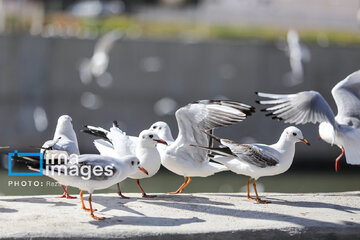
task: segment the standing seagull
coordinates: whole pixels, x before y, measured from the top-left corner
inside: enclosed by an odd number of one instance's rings
[[[63,115],[59,117],[56,128],[53,140],[49,140],[45,142],[41,148],[41,153],[47,150],[58,150],[67,152],[68,155],[73,155],[71,154],[80,155],[78,144],[77,137],[75,132],[73,128],[72,121],[71,117],[67,115]],[[77,198],[70,196],[67,192],[68,186],[64,187],[62,184],[61,186],[64,190],[63,195],[59,198],[69,198],[67,199]]]
[[[105,141],[100,139],[94,141],[95,146],[101,155],[105,156],[116,157],[114,158],[130,155],[138,157],[142,166],[147,169],[148,173],[147,175],[140,171],[130,175],[129,178],[135,179],[142,193],[142,197],[145,198],[155,197],[155,195],[147,195],[140,184],[140,179],[147,178],[154,176],[158,171],[160,169],[161,163],[159,152],[156,148],[157,143],[163,144],[167,144],[164,140],[160,139],[157,134],[150,130],[145,130],[140,133],[138,137],[129,136],[124,132],[119,129],[116,121],[114,121],[113,127],[108,131],[102,128],[89,126],[85,126],[86,128],[83,132],[102,137],[109,141]],[[128,198],[121,193],[119,184],[117,184],[118,190],[118,194],[123,198]]]
[[[82,155],[73,155],[66,159],[67,164],[58,164],[46,166],[47,170],[43,171],[48,176],[58,181],[80,189],[80,196],[83,210],[89,211],[92,218],[96,220],[103,220],[105,217],[98,217],[93,214],[97,210],[92,208],[92,195],[94,191],[108,188],[117,183],[122,181],[132,174],[139,170],[147,174],[146,169],[142,168],[138,159],[134,156],[125,156],[120,159],[93,154],[86,154]],[[39,162],[35,162],[22,157],[13,157],[18,161],[24,162],[26,164],[32,169],[39,169]],[[86,209],[83,198],[83,192],[85,189],[89,194],[89,208]]]
[[[271,98],[272,100],[257,101],[261,104],[272,104],[274,106],[261,110],[269,112],[266,116],[270,116],[274,119],[284,120],[287,123],[303,124],[308,123],[316,123],[320,122],[319,129],[320,138],[331,145],[335,144],[343,151],[335,162],[335,170],[338,171],[340,167],[339,161],[344,154],[346,155],[346,160],[348,164],[356,165],[360,165],[360,75],[360,71],[356,71],[334,86],[331,92],[338,108],[338,113],[336,117],[330,107],[321,94],[315,91],[306,91],[295,94],[285,95],[262,93],[256,93],[261,97]]]
[[[193,148],[189,144],[205,146],[209,146],[209,141],[207,135],[200,130],[207,131],[218,127],[231,125],[244,120],[248,116],[252,114],[256,109],[248,105],[232,101],[220,100],[204,100],[191,103],[179,109],[175,112],[179,130],[178,137],[167,146],[159,147],[158,149],[160,153],[162,165],[172,172],[184,177],[184,182],[177,191],[171,193],[175,194],[182,193],[185,188],[191,181],[191,177],[206,177],[222,171],[229,170],[225,166],[209,161],[206,150]],[[159,126],[162,124],[155,123],[150,129],[156,132],[162,137],[165,130],[168,131],[168,138],[173,138],[169,129],[164,129],[164,123],[160,130]]]
[[[258,195],[256,187],[256,181],[261,177],[278,175],[287,171],[292,164],[295,153],[295,143],[299,142],[303,142],[310,145],[306,139],[305,140],[302,133],[297,127],[288,127],[283,132],[277,143],[271,145],[259,144],[239,144],[233,141],[226,139],[222,139],[211,134],[207,134],[222,144],[222,146],[218,148],[207,147],[203,146],[193,146],[208,150],[217,155],[210,154],[213,160],[223,164],[230,170],[238,174],[249,176],[250,178],[247,182],[247,198],[250,199],[255,200],[260,203],[268,203],[268,201],[261,200]],[[256,198],[250,197],[249,185],[252,179],[254,179],[253,185],[256,196]]]

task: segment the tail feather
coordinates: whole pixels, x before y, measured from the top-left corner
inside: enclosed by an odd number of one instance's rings
[[[88,134],[93,135],[93,136],[102,138],[106,140],[109,140],[107,136],[108,135],[106,134],[110,132],[108,131],[107,130],[100,127],[96,127],[85,125],[85,129],[82,129],[81,131]]]
[[[201,146],[190,144],[190,146],[198,148],[207,150],[211,152],[212,153],[217,153],[218,155],[230,157],[235,157],[233,156],[237,157],[231,152],[230,148],[226,147],[218,148],[211,147]],[[212,155],[211,153],[210,155]]]

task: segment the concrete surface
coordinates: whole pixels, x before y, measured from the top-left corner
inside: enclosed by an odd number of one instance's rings
[[[251,239],[283,239],[291,237],[309,239],[360,239],[360,192],[346,192],[344,193],[295,194],[265,193],[266,199],[272,201],[272,204],[263,205],[247,200],[244,194],[194,194],[172,195],[161,194],[157,198],[149,199],[141,199],[138,194],[127,194],[133,198],[126,200],[121,199],[115,194],[95,194],[93,198],[95,207],[99,210],[96,214],[107,218],[102,221],[96,221],[90,218],[89,214],[81,209],[80,199],[68,200],[60,199],[50,196],[13,197],[5,196],[0,196],[0,238],[12,238],[16,239],[25,238],[39,239],[76,237],[84,239],[109,238],[162,239],[166,238],[177,239],[183,238],[190,239],[214,239],[223,238],[238,239],[242,238]]]

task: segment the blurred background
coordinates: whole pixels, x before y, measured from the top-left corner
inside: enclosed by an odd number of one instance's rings
[[[256,103],[255,91],[279,93],[292,93],[311,89],[321,92],[336,113],[336,107],[330,92],[333,85],[360,68],[360,0],[147,0],[0,0],[0,146],[11,145],[11,150],[3,150],[0,165],[0,194],[9,195],[40,194],[53,194],[61,192],[59,187],[18,187],[8,186],[8,181],[52,181],[45,177],[7,177],[7,152],[15,150],[31,152],[53,136],[57,120],[60,115],[67,114],[71,116],[78,136],[81,153],[96,153],[92,137],[79,132],[85,124],[109,128],[113,120],[117,120],[124,131],[131,135],[136,135],[156,121],[167,121],[176,137],[177,127],[174,112],[180,107],[190,102],[201,99],[228,99],[240,101],[257,107],[259,111],[241,124],[216,130],[217,135],[243,143],[272,143],[277,141],[286,124],[265,117]],[[293,165],[284,175],[260,179],[259,190],[282,192],[323,192],[359,190],[360,176],[358,166],[350,166],[342,159],[340,172],[334,173],[335,158],[342,152],[337,148],[319,140],[317,126],[309,124],[300,127],[307,139],[312,143],[311,148],[299,143]],[[243,192],[247,178],[228,172],[206,178],[195,178],[186,190],[190,192]],[[154,178],[142,180],[144,189],[149,192],[175,191],[184,179],[162,168]],[[124,192],[139,192],[134,180],[127,180],[121,184]],[[24,171],[22,166],[15,165],[14,171]],[[115,187],[104,191],[114,193]]]

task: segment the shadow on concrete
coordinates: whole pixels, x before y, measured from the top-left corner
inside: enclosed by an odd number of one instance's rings
[[[269,199],[271,200],[271,204],[274,204],[288,206],[296,207],[311,208],[320,208],[335,209],[341,211],[352,213],[356,213],[352,211],[360,211],[360,208],[354,208],[352,207],[335,204],[321,202],[303,201],[293,201],[295,202],[290,201],[286,201],[282,200],[278,201],[275,201],[270,198]]]
[[[123,199],[117,196],[97,196],[95,195],[92,199],[93,202],[101,205],[105,208],[100,211],[101,212],[107,212],[113,209],[116,209],[134,214],[142,216],[144,216],[144,214],[126,206],[125,205],[126,203],[134,201],[137,201],[137,198]],[[84,201],[88,202],[87,201],[87,197],[84,197]]]
[[[305,217],[301,217],[284,214],[264,212],[251,210],[233,209],[216,206],[206,205],[199,205],[183,203],[173,202],[172,203],[161,201],[148,201],[149,204],[151,204],[168,207],[182,210],[186,210],[195,212],[227,216],[236,217],[244,219],[253,219],[258,220],[258,219],[292,223],[297,224],[301,226],[308,227],[320,226],[325,227],[346,227],[344,226],[360,227],[360,223],[350,222],[343,222],[343,224],[338,224],[321,221],[317,220],[309,219]]]
[[[196,217],[188,218],[175,218],[153,217],[143,217],[131,216],[127,216],[119,217],[115,216],[110,218],[106,218],[105,220],[99,221],[94,220],[89,222],[90,224],[95,225],[99,228],[102,228],[110,226],[119,225],[142,226],[179,226],[181,225],[194,223],[205,222],[203,219],[200,219]]]
[[[19,211],[15,209],[4,208],[0,208],[0,213],[14,213]]]
[[[30,197],[28,198],[23,198],[5,199],[0,199],[0,201],[11,202],[24,202],[29,203],[48,204],[52,204],[55,206],[75,206],[78,204],[66,202],[57,202],[49,201],[50,197],[49,198],[37,197]],[[68,201],[78,201],[80,200],[74,199],[65,200]]]
[[[180,202],[182,202],[190,204],[196,204],[213,205],[218,206],[216,205],[229,206],[234,206],[234,204],[230,203],[215,201],[213,201],[206,197],[195,196],[190,194],[176,194],[178,195],[170,194],[162,194],[156,196],[158,197],[154,198],[140,198],[136,200],[140,200],[145,202],[157,200],[160,201]]]

